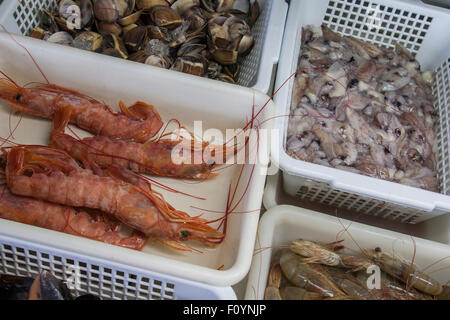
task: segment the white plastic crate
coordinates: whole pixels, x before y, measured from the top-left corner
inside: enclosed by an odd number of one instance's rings
[[[268,0],[258,0],[261,12],[259,17],[252,29],[252,32],[255,37],[255,43],[251,53],[242,60],[240,76],[237,83],[240,85],[254,88],[264,93],[269,93],[272,83],[274,72],[274,66],[278,62],[288,5],[285,1],[279,0],[274,1]],[[31,30],[40,23],[38,15],[40,9],[56,10],[58,0],[26,0],[22,1],[12,0],[5,0],[4,3],[0,3],[0,24],[3,24],[8,31],[17,34],[28,35]]]
[[[340,219],[309,210],[292,206],[282,205],[269,209],[262,217],[260,221],[252,264],[248,277],[245,299],[250,300],[263,299],[272,256],[283,246],[287,245],[292,241],[299,238],[326,243],[337,241],[336,236],[340,233],[339,240],[345,240],[341,243],[347,248],[347,252],[353,254],[360,252],[358,245],[362,248],[371,248],[380,247],[383,251],[410,262],[414,256],[414,263],[418,269],[424,272],[444,286],[450,279],[450,262],[448,258],[450,254],[450,246],[378,228],[343,219]],[[348,233],[341,230],[348,228]]]
[[[293,82],[289,81],[274,97],[277,109],[276,127],[281,129],[277,146],[272,149],[272,160],[283,172],[283,185],[286,192],[297,197],[383,217],[401,222],[416,223],[450,212],[450,161],[449,134],[450,86],[449,80],[450,70],[450,34],[444,30],[450,30],[450,11],[425,4],[417,0],[368,1],[364,0],[327,0],[311,1],[293,0],[290,5],[284,36],[276,83],[276,89],[297,70],[297,59],[299,55],[302,26],[326,24],[332,29],[342,34],[349,35],[386,47],[393,47],[397,41],[401,43],[415,55],[424,70],[436,70],[436,82],[433,89],[435,99],[434,104],[440,118],[437,136],[439,147],[438,169],[441,182],[441,193],[432,192],[294,159],[285,152],[285,139]]]
[[[450,214],[442,215],[416,224],[400,223],[395,220],[389,220],[384,217],[370,214],[365,214],[365,212],[357,212],[350,209],[345,209],[341,207],[326,205],[318,202],[314,202],[315,199],[307,200],[287,194],[283,187],[283,175],[280,170],[274,175],[268,175],[264,191],[263,200],[264,209],[268,210],[279,205],[288,205],[300,207],[316,211],[333,216],[337,215],[342,218],[377,227],[397,232],[409,234],[417,237],[450,245]]]
[[[227,223],[227,234],[222,244],[213,249],[193,243],[189,244],[203,252],[181,252],[168,248],[157,242],[149,242],[142,251],[131,250],[83,238],[19,224],[23,228],[37,230],[39,236],[28,238],[28,241],[37,241],[60,250],[67,250],[129,266],[217,286],[231,286],[242,280],[250,269],[251,257],[259,216],[261,204],[267,167],[258,161],[255,165],[249,164],[228,166],[219,171],[219,176],[205,181],[196,182],[160,177],[153,177],[159,182],[182,192],[207,198],[203,200],[158,189],[169,203],[179,210],[187,212],[192,216],[202,214],[205,219],[211,220],[223,217],[227,204],[229,184],[234,189],[240,180],[233,204],[237,205],[234,212],[249,212],[245,214],[230,214]],[[191,75],[154,68],[143,68],[138,64],[46,42],[22,36],[14,36],[15,40],[28,49],[50,81],[61,86],[77,90],[106,103],[116,110],[121,99],[127,106],[137,101],[145,101],[154,105],[165,122],[175,117],[188,129],[193,130],[194,121],[202,120],[203,131],[214,128],[225,134],[225,129],[242,128],[251,116],[254,102],[258,107],[264,105],[270,98],[256,90],[201,78],[194,82]],[[25,51],[8,34],[0,32],[0,69],[20,84],[43,81],[42,77]],[[14,142],[24,144],[47,144],[51,125],[49,120],[24,115],[14,135]],[[20,115],[10,115],[10,108],[4,101],[0,101],[0,137],[8,137],[10,133],[8,123],[14,126],[20,120]],[[0,235],[15,236],[9,233],[10,222],[0,219]],[[274,106],[270,100],[261,117],[266,118],[272,114]],[[75,132],[82,137],[87,136],[86,132],[75,128]],[[256,149],[248,151],[249,158],[254,159]],[[261,141],[261,150],[267,150]],[[25,231],[16,234],[25,236]],[[247,187],[252,171],[254,173]],[[219,222],[211,225],[217,228]]]
[[[59,250],[49,246],[30,241],[20,239],[15,235],[11,237],[0,235],[0,273],[26,277],[34,277],[43,270],[49,271],[59,279],[66,282],[74,297],[85,294],[92,294],[103,300],[236,300],[236,295],[231,287],[217,287],[149,271],[107,261],[65,250]],[[5,224],[11,223],[9,227],[18,232],[24,232],[23,227],[9,221]],[[28,235],[33,234],[38,237],[40,233],[35,230],[29,230]]]

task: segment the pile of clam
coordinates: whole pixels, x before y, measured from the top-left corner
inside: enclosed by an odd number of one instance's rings
[[[251,30],[259,15],[259,6],[257,0],[108,0],[60,0],[57,12],[42,10],[42,24],[31,31],[30,36],[44,40],[164,68],[232,83],[235,83],[239,74],[241,58],[250,52],[255,42]]]

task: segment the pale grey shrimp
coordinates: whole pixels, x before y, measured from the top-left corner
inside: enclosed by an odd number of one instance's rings
[[[394,277],[412,286],[416,289],[430,295],[439,295],[442,290],[441,284],[435,280],[418,270],[415,266],[410,263],[407,263],[384,252],[377,248],[373,250],[369,249],[364,250],[365,254],[372,258],[375,263],[385,272]]]
[[[301,257],[290,250],[286,250],[282,255],[280,259],[280,264],[284,275],[290,282],[299,287],[312,292],[318,293],[324,297],[333,297],[346,294],[340,289],[339,289],[320,267],[319,265],[305,263]]]

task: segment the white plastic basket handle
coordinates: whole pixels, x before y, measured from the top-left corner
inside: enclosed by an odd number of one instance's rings
[[[261,68],[270,68],[272,70],[273,66],[278,63],[279,60],[286,18],[288,10],[288,3],[284,0],[273,0],[267,10],[270,10],[270,15],[267,22],[267,30],[264,39],[264,49],[262,53],[260,64]],[[253,88],[254,88],[264,93],[268,93],[270,89],[272,79],[259,76]],[[263,74],[273,74],[270,72],[263,72]]]

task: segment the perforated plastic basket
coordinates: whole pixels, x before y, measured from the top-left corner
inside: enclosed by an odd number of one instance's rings
[[[108,261],[66,250],[61,250],[41,243],[36,239],[29,241],[34,236],[39,237],[39,232],[28,226],[22,226],[13,222],[5,221],[11,231],[23,232],[23,227],[29,228],[23,240],[15,234],[11,237],[0,234],[0,273],[21,276],[33,277],[43,270],[49,271],[59,279],[65,281],[74,296],[90,293],[106,300],[112,299],[117,300],[172,300],[176,299],[185,300],[236,300],[236,295],[231,287],[217,287],[169,276]]]
[[[399,233],[386,230],[343,219],[338,220],[337,218],[306,209],[285,205],[271,207],[263,216],[260,221],[252,264],[248,277],[245,299],[263,299],[272,256],[283,246],[298,238],[327,243],[335,241],[339,233],[339,240],[344,240],[341,244],[346,247],[346,252],[352,254],[361,254],[360,248],[368,248],[373,249],[377,247],[388,253],[406,261],[413,261],[417,269],[427,274],[437,281],[442,285],[448,283],[450,262],[448,260],[450,253],[450,246]],[[343,232],[345,227],[348,232]]]
[[[406,1],[393,0],[385,1],[345,0],[341,1],[331,0],[306,1],[294,0],[290,5],[277,75],[276,88],[280,87],[285,80],[297,70],[297,63],[300,49],[301,31],[302,26],[326,24],[332,29],[342,34],[349,35],[386,47],[392,47],[399,41],[416,56],[423,70],[436,70],[436,80],[433,88],[435,108],[440,117],[437,136],[439,146],[438,167],[441,184],[441,193],[432,192],[294,159],[285,153],[285,139],[290,103],[293,81],[289,81],[274,98],[277,108],[277,120],[276,127],[281,129],[277,146],[272,149],[272,160],[283,172],[283,185],[286,192],[301,199],[310,200],[402,222],[415,223],[450,212],[450,161],[449,136],[450,85],[449,81],[450,67],[449,53],[450,49],[450,11],[412,0]]]
[[[253,27],[252,32],[255,37],[255,43],[253,48],[249,55],[245,57],[241,65],[241,70],[238,81],[238,84],[256,89],[264,93],[269,93],[273,79],[275,69],[274,66],[278,61],[288,5],[285,1],[281,0],[272,1],[270,0],[258,0],[261,11],[259,18]],[[4,2],[0,1],[0,23],[3,24],[8,31],[17,34],[28,35],[31,30],[40,23],[38,14],[40,9],[54,10],[57,6],[58,0],[26,0],[22,1],[14,0],[5,0]]]

